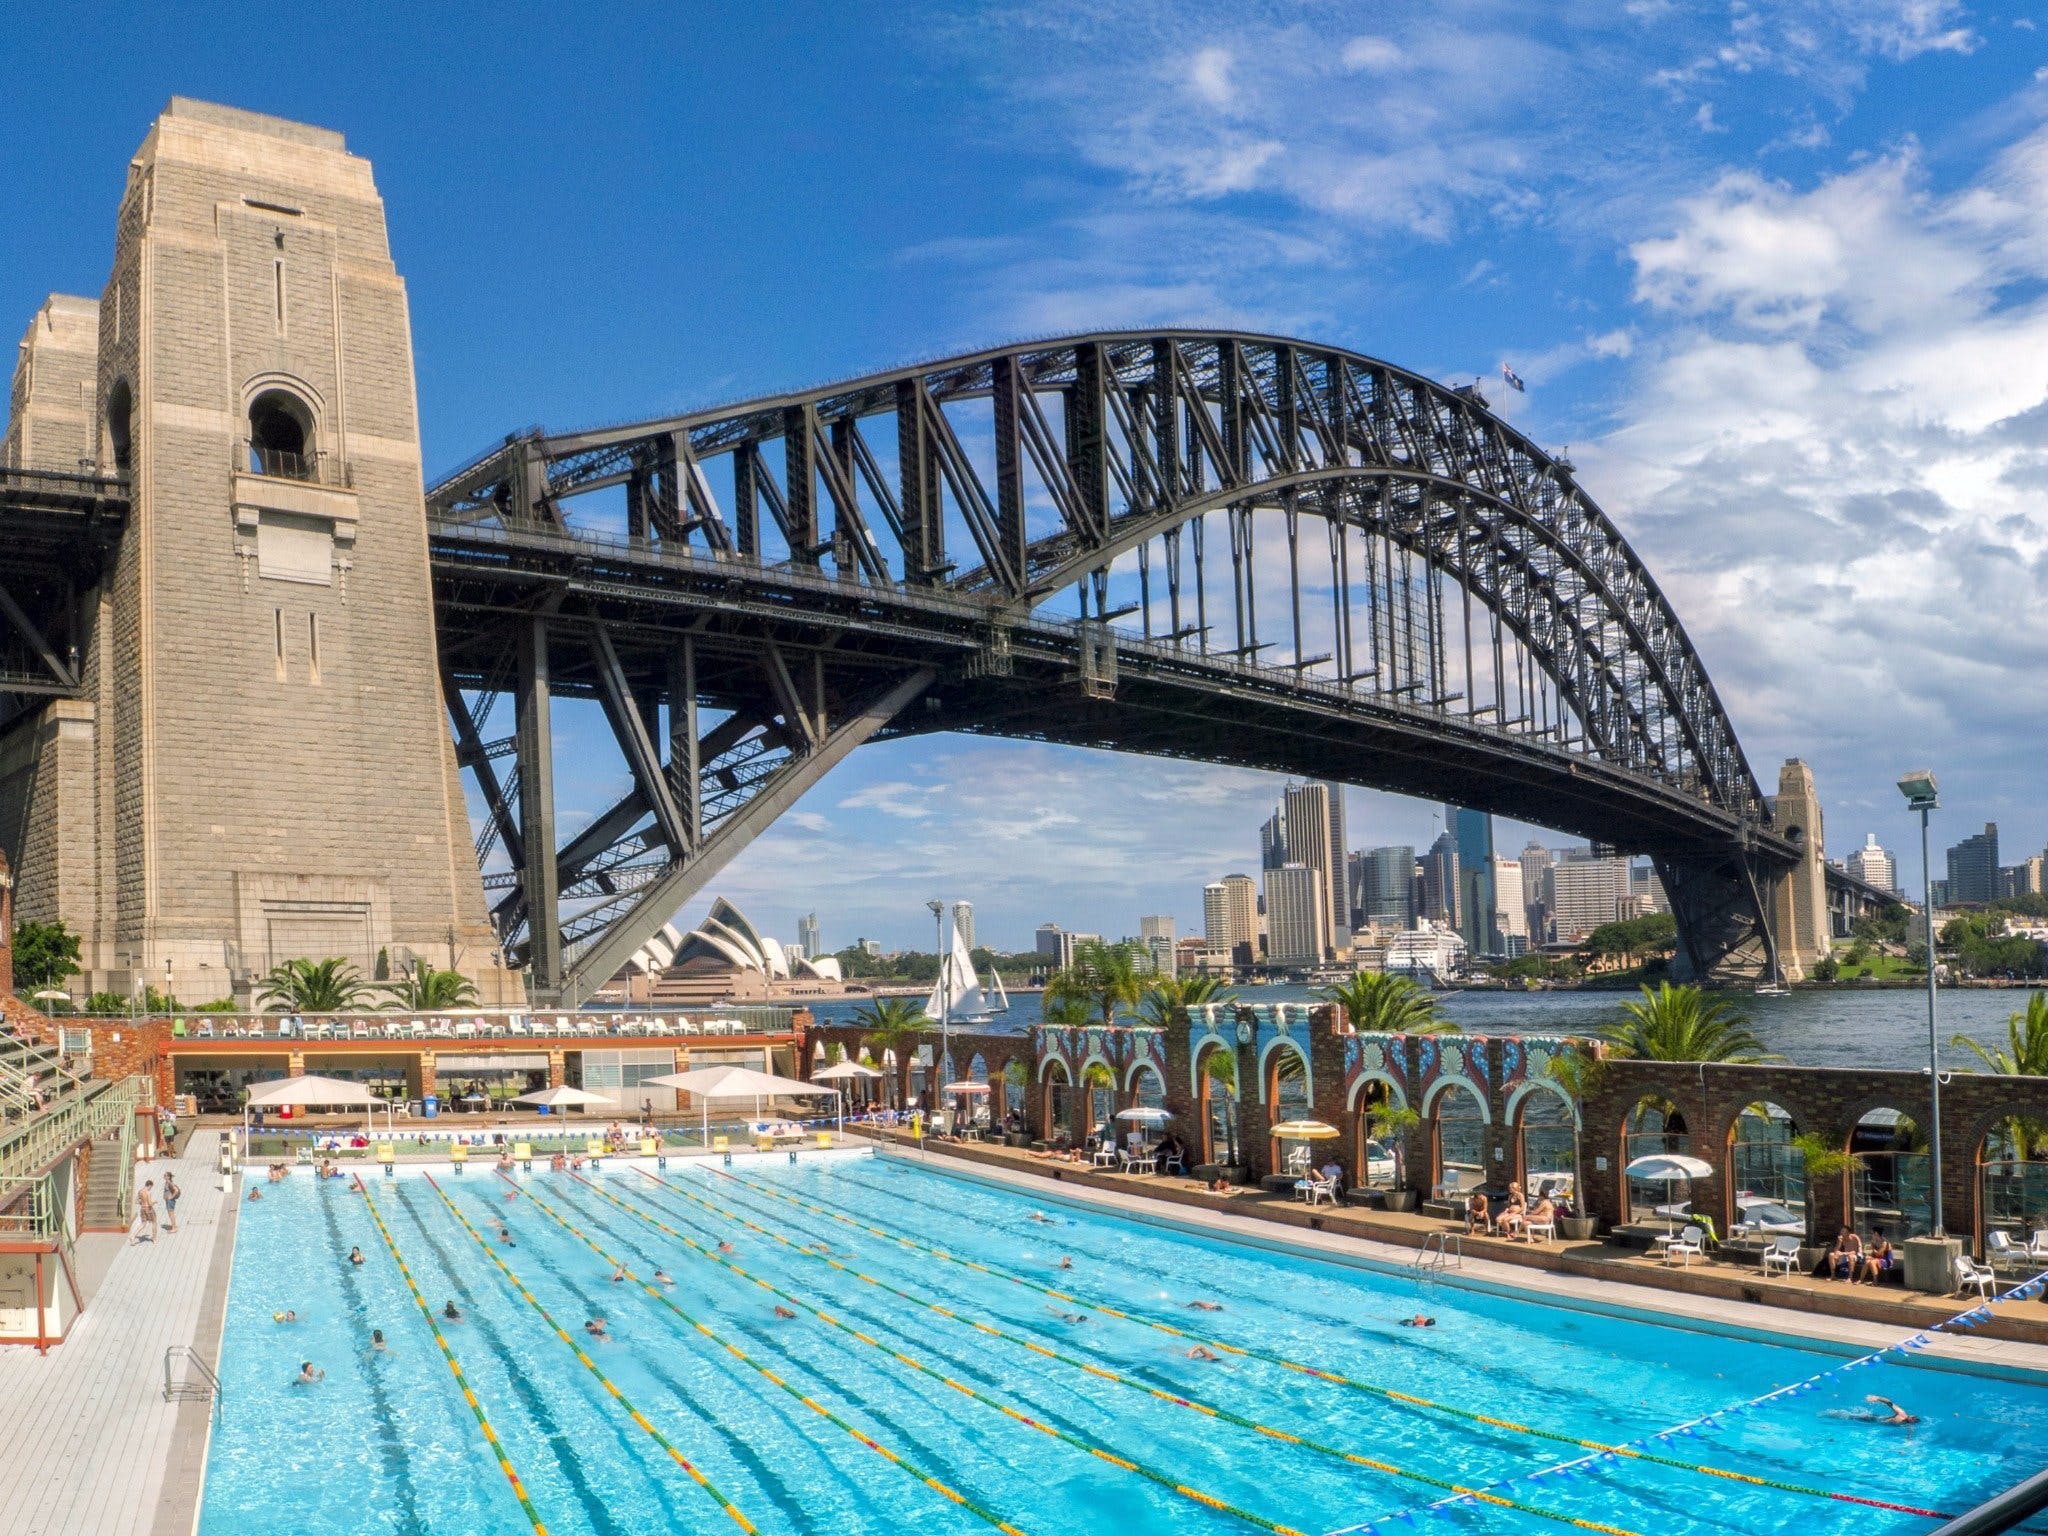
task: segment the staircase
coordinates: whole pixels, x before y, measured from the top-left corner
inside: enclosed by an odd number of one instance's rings
[[[130,1225],[132,1213],[128,1208],[129,1192],[121,1175],[121,1157],[127,1150],[125,1138],[116,1140],[101,1138],[93,1143],[83,1191],[81,1229],[89,1231],[125,1232]]]
[[[38,1097],[42,1108],[51,1107],[59,1097],[78,1089],[80,1078],[68,1069],[57,1048],[10,1029],[0,1029],[0,1124],[12,1126],[32,1117],[38,1110]]]

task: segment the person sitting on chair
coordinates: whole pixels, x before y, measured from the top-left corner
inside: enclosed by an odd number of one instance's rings
[[[1491,1230],[1492,1220],[1489,1202],[1483,1190],[1475,1189],[1468,1196],[1466,1204],[1466,1234],[1472,1234],[1475,1230],[1486,1232]]]

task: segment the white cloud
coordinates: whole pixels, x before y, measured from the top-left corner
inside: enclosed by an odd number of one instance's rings
[[[933,800],[946,788],[944,784],[918,785],[900,781],[885,781],[866,785],[837,802],[837,808],[843,810],[870,810],[886,816],[909,820],[921,820],[935,816],[938,809]]]
[[[1586,482],[1614,509],[1689,625],[1757,763],[1794,751],[1817,759],[1824,795],[1841,798],[1903,756],[1940,758],[1958,781],[1958,803],[2036,816],[2016,795],[2038,779],[2043,674],[2048,670],[2048,524],[2037,495],[2048,454],[2048,135],[2037,128],[1969,184],[1940,196],[1930,191],[1911,148],[1804,188],[1733,172],[1674,208],[1670,232],[1632,246],[1638,301],[1673,327],[1644,352],[1621,427],[1580,455]]]
[[[831,831],[833,824],[828,817],[813,811],[795,810],[784,813],[781,821],[798,829],[817,834],[821,834]]]
[[[1211,46],[1199,50],[1188,64],[1188,80],[1197,97],[1211,106],[1228,108],[1234,95],[1231,80],[1232,56],[1229,49]]]
[[[1349,39],[1344,45],[1339,56],[1342,67],[1348,71],[1378,71],[1392,68],[1403,62],[1405,56],[1399,46],[1385,37],[1370,35],[1361,35]]]

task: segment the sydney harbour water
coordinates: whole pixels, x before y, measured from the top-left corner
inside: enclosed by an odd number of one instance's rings
[[[1728,996],[1769,1050],[1798,1065],[1913,1069],[1925,1065],[1927,1045],[1927,1002],[1924,990],[1802,990],[1783,997]],[[1439,994],[1439,1010],[1461,1028],[1477,1033],[1559,1034],[1588,1033],[1613,1020],[1631,994],[1608,991],[1497,992],[1465,991]],[[2030,993],[2021,989],[1942,989],[1938,1001],[1943,1065],[1965,1069],[1978,1063],[1972,1053],[1949,1045],[1951,1035],[1964,1032],[1992,1046],[2004,1044],[2007,1016],[2026,1007]],[[1236,996],[1244,1002],[1293,1002],[1313,1000],[1311,987],[1278,985],[1236,988]],[[1040,1018],[1037,994],[1014,994],[1012,1008],[994,1027],[1022,1029]],[[862,1004],[854,1000],[810,1004],[822,1022],[850,1022]]]

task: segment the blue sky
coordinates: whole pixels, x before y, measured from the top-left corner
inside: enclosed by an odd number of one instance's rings
[[[0,164],[13,208],[0,254],[0,315],[22,325],[46,291],[99,291],[125,162],[167,96],[195,94],[337,127],[374,162],[411,296],[429,474],[519,427],[624,420],[1014,338],[1110,324],[1235,324],[1333,341],[1455,381],[1515,366],[1529,394],[1489,393],[1537,441],[1570,448],[1584,482],[1647,558],[1703,653],[1760,775],[1797,753],[1820,775],[1830,852],[1909,838],[1892,777],[1930,762],[1948,786],[1943,842],[1997,819],[2007,863],[2048,843],[2048,512],[2048,40],[2030,6],[1891,0],[1744,3],[1123,4],[318,8],[280,30],[274,5],[0,20],[6,55],[36,62],[9,82]],[[943,738],[861,751],[717,882],[765,928],[784,937],[815,906],[830,942],[924,939],[926,895],[973,898],[985,940],[1021,946],[1042,919],[1121,934],[1153,910],[1196,923],[1203,881],[1256,863],[1256,829],[1281,785],[1252,773]],[[1429,841],[1432,806],[1353,791],[1353,842]],[[595,810],[618,785],[604,766],[564,780],[564,820]]]

